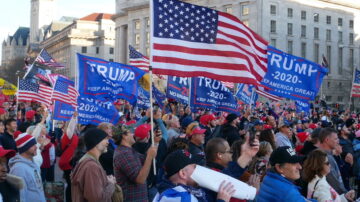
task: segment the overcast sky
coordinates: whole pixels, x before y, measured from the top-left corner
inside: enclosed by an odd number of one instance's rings
[[[29,27],[30,21],[30,4],[31,0],[11,0],[2,2],[2,6],[0,8],[0,37],[1,43],[9,35],[13,35],[16,30],[19,26]],[[57,10],[57,18],[55,19],[60,19],[61,16],[68,16],[80,18],[92,13],[96,12],[101,13],[115,13],[115,0],[56,0]],[[1,50],[0,52],[0,59],[1,57]]]

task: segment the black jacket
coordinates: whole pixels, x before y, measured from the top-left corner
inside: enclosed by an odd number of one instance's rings
[[[226,124],[222,126],[222,133],[221,133],[223,138],[228,141],[228,142],[230,146],[237,140],[241,139],[241,137],[239,133],[239,129],[238,128],[233,126],[229,124]]]
[[[3,198],[3,201],[6,202],[19,202],[20,200],[20,194],[19,190],[14,187],[6,181],[2,182],[0,182],[0,192]]]
[[[9,150],[13,150],[17,151],[16,143],[12,135],[10,135],[7,131],[2,135],[0,137],[0,142],[4,149]]]
[[[109,143],[107,148],[107,152],[105,153],[100,156],[99,161],[105,171],[107,175],[114,175],[113,162],[114,150],[115,150],[114,146],[110,143]]]

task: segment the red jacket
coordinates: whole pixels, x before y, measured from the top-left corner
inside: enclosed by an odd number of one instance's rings
[[[71,160],[73,157],[76,149],[78,145],[78,136],[75,134],[73,135],[71,139],[69,139],[66,133],[64,133],[61,139],[61,148],[63,152],[60,157],[59,164],[60,169],[65,170],[71,170],[72,168],[71,163],[70,165]]]

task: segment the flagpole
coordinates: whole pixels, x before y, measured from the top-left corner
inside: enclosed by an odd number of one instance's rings
[[[191,104],[191,90],[192,84],[191,86],[192,81],[192,77],[189,77],[188,80],[188,86],[189,92],[188,90],[189,95],[188,100],[189,98],[188,103],[188,105],[190,108],[191,111],[190,102]]]
[[[352,92],[353,90],[353,85],[355,77],[355,72],[357,68],[353,68],[352,83],[352,84],[349,97],[349,111],[351,107]]]
[[[155,146],[154,133],[153,111],[153,101],[152,84],[152,66],[149,66],[149,70],[150,84],[150,115],[151,132],[151,136],[152,146]],[[153,170],[155,176],[156,174],[156,162],[154,157],[153,162]]]
[[[23,79],[25,79],[25,78],[31,70],[32,69],[34,64],[35,64],[36,60],[36,58],[31,65],[29,69],[28,67],[26,74],[25,72]],[[43,51],[45,49],[42,49],[38,55],[40,55]]]
[[[18,118],[18,114],[17,116],[18,110],[18,99],[19,95],[18,97],[19,87],[19,75],[17,75],[17,87],[16,100],[15,115],[16,121]]]

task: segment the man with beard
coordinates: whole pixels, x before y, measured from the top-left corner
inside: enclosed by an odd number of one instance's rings
[[[99,201],[110,202],[113,193],[115,189],[115,185],[116,181],[113,175],[107,176],[100,163],[99,160],[100,155],[107,152],[108,140],[108,134],[104,131],[98,128],[94,128],[87,131],[84,136],[84,140],[86,147],[87,152],[79,161],[74,169],[71,174],[71,181],[72,201],[75,202],[88,201],[92,201],[96,202]]]
[[[241,139],[240,133],[239,132],[239,128],[237,127],[240,121],[238,115],[231,113],[226,118],[226,122],[222,127],[222,138],[223,138],[228,141],[228,142],[230,146],[237,140]]]
[[[37,151],[36,141],[34,137],[25,133],[21,133],[16,139],[16,145],[18,150],[18,154],[9,160],[10,173],[19,177],[23,178],[25,182],[25,186],[20,192],[20,201],[29,202],[35,201],[46,202],[40,172],[40,167],[35,163],[33,159],[36,155]]]

